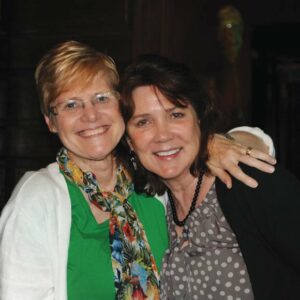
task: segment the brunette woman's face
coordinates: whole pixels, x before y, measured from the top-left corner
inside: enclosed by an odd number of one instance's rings
[[[200,145],[200,131],[198,119],[195,111],[191,105],[182,108],[174,105],[156,88],[152,86],[144,86],[134,89],[132,95],[135,107],[134,113],[127,125],[128,141],[131,147],[135,151],[144,167],[165,180],[177,179],[190,173],[190,168],[195,159],[198,154]]]

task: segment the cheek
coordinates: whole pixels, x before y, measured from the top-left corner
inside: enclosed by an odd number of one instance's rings
[[[147,137],[144,133],[133,130],[134,131],[128,131],[128,135],[130,139],[130,143],[129,144],[133,150],[139,158],[141,162],[143,162],[145,158],[145,156],[150,148],[149,144],[147,141]]]
[[[68,134],[72,129],[76,128],[76,122],[70,121],[72,120],[65,119],[63,120],[59,120],[61,121],[56,122],[55,127],[59,135],[64,134]]]
[[[134,151],[138,154],[142,151],[143,151],[143,145],[145,145],[143,137],[144,136],[138,133],[134,133],[130,135],[131,143],[132,146]]]
[[[148,170],[152,172],[154,172],[156,168],[158,165],[155,163],[153,163],[153,158],[151,152],[149,151],[149,147],[143,147],[143,144],[138,145],[140,146],[134,146],[133,149],[141,164]]]
[[[138,131],[132,126],[131,125],[127,125],[127,134],[129,139],[128,140],[129,145],[134,148],[137,148],[137,145],[139,140],[139,136],[140,136]]]
[[[119,113],[117,113],[113,115],[112,114],[111,119],[114,121],[115,125],[125,131],[125,125],[124,121],[122,117]]]
[[[110,115],[111,120],[116,120],[116,122],[118,122],[118,125],[117,125],[120,129],[121,127],[124,133],[125,131],[125,124],[122,116],[118,107],[115,107],[114,111],[110,112],[107,113]]]
[[[125,131],[125,126],[124,122],[120,122],[119,126],[118,127],[118,137],[120,140],[123,135],[124,135]]]
[[[198,122],[194,122],[191,124],[186,124],[185,131],[184,131],[185,133],[183,137],[184,140],[185,138],[186,145],[190,145],[193,150],[193,152],[198,153],[201,146],[200,137],[201,139],[201,133]]]

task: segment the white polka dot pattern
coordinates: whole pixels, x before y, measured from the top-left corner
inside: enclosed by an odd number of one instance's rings
[[[164,258],[161,276],[161,299],[183,300],[184,299],[235,299],[252,300],[254,299],[247,269],[239,248],[235,235],[226,220],[218,203],[216,195],[215,186],[213,186],[209,192],[206,198],[198,208],[191,214],[184,227],[183,233],[179,238],[177,236],[169,204],[167,205],[170,240],[170,248],[166,253]]]

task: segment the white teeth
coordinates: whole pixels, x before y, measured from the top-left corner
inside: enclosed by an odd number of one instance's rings
[[[156,152],[156,155],[161,156],[167,156],[175,154],[179,152],[181,150],[179,149],[173,149],[175,150],[164,151]]]
[[[81,132],[80,133],[81,136],[85,137],[89,137],[95,135],[101,134],[103,133],[107,130],[107,126],[104,126],[100,127],[96,129],[85,130]]]

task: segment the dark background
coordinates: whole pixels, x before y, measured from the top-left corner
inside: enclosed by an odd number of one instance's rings
[[[298,153],[300,145],[300,0],[231,1],[211,0],[62,0],[0,0],[0,209],[7,200],[13,187],[25,171],[37,169],[54,160],[59,144],[55,136],[48,133],[40,112],[33,77],[34,69],[38,61],[47,50],[57,43],[71,39],[87,43],[112,56],[116,61],[121,71],[133,58],[142,53],[156,52],[186,63],[200,76],[214,83],[219,96],[219,101],[230,121],[228,127],[241,123],[260,127],[272,136],[276,146],[278,160],[300,177],[300,157]],[[241,12],[244,22],[244,37],[243,44],[234,68],[226,64],[217,37],[217,11],[225,4],[232,4]]]

